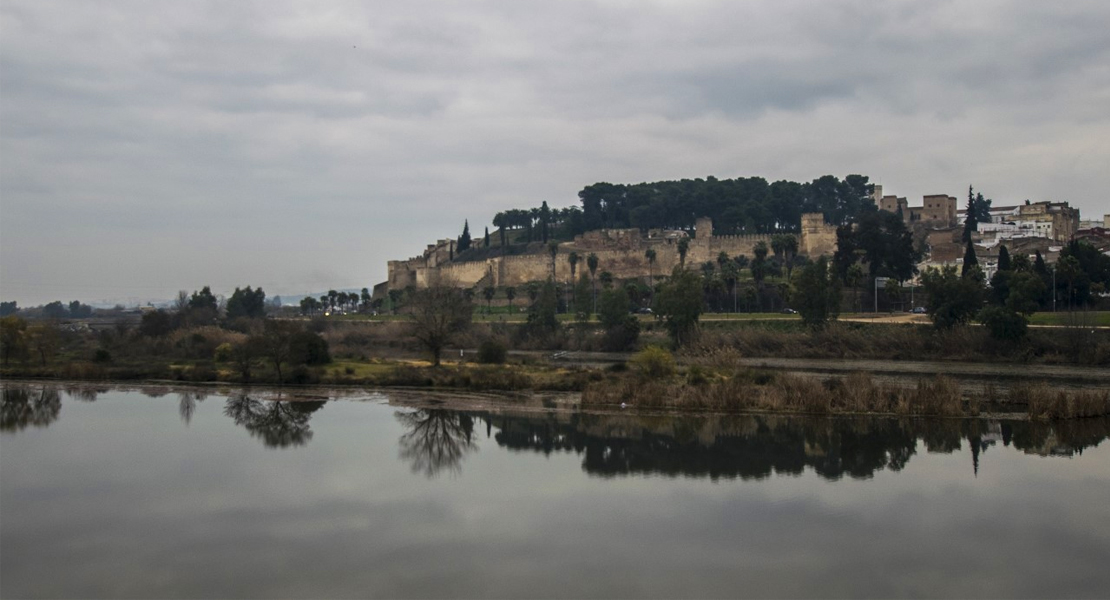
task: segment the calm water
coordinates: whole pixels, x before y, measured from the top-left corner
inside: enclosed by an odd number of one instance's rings
[[[15,597],[253,597],[900,596],[1107,596],[1110,581],[1110,422],[1078,421],[1055,427],[1018,422],[821,419],[746,416],[678,418],[543,411],[515,414],[398,405],[397,397],[372,393],[325,402],[276,402],[235,392],[207,395],[186,388],[120,389],[4,384],[0,443],[0,596]]]

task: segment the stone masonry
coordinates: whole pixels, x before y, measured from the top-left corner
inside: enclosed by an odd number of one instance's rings
[[[577,252],[580,258],[575,274],[587,273],[586,256],[593,252],[599,259],[598,273],[608,271],[618,279],[644,278],[669,274],[680,261],[678,241],[689,236],[683,231],[651,231],[645,236],[637,229],[611,229],[586,232],[572,241],[560,243],[554,264],[548,252],[490,258],[478,261],[451,261],[455,241],[447,239],[428,246],[422,255],[405,260],[388,260],[388,280],[374,287],[375,298],[393,289],[421,288],[440,277],[461,287],[522,285],[528,282],[544,280],[551,276],[553,267],[556,282],[570,281],[569,253]],[[711,218],[701,218],[696,221],[695,234],[690,240],[685,263],[692,266],[715,260],[721,251],[732,257],[739,255],[752,256],[756,244],[762,241],[770,247],[772,235],[767,234],[724,236],[714,236]],[[836,227],[825,223],[820,213],[802,215],[798,254],[813,257],[833,254],[836,249]],[[655,264],[649,264],[645,254],[648,247],[656,251]]]

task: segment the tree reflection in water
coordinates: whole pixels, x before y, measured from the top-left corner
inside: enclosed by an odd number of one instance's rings
[[[179,402],[178,412],[182,420],[186,425],[190,424],[192,417],[195,412],[197,403],[201,402],[207,398],[207,394],[201,391],[193,390],[178,392]]]
[[[19,431],[29,426],[38,427],[46,427],[58,419],[61,408],[61,398],[58,388],[49,385],[40,387],[5,385],[0,396],[0,430],[7,432]]]
[[[691,477],[758,479],[777,474],[801,475],[807,468],[825,479],[866,479],[883,470],[901,471],[922,446],[928,453],[950,453],[960,450],[966,441],[970,450],[969,471],[979,474],[981,454],[999,444],[1030,454],[1049,456],[1071,456],[1110,437],[1110,419],[1081,419],[1053,423],[967,419],[821,418],[761,415],[656,417],[628,415],[550,414],[543,416],[512,416],[475,413],[499,430],[494,436],[499,446],[545,453],[562,452],[581,454],[583,470],[595,476],[610,477],[641,473]]]
[[[245,394],[239,394],[229,397],[225,406],[225,415],[233,419],[236,424],[242,426],[254,437],[260,438],[266,447],[277,448],[304,446],[312,439],[313,435],[309,422],[313,413],[323,407],[325,401],[262,401],[251,398]]]
[[[108,392],[110,388],[106,386],[95,386],[87,384],[76,383],[64,386],[64,391],[72,398],[85,402],[95,402],[99,394]]]
[[[431,478],[446,470],[456,474],[461,472],[461,463],[466,454],[477,449],[477,445],[473,442],[474,419],[471,415],[455,411],[440,409],[421,409],[410,412],[396,412],[395,417],[407,429],[399,440],[400,449],[399,454],[400,458],[411,463],[412,473],[423,473],[426,477]]]

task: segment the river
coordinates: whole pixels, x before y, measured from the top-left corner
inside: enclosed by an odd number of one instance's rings
[[[554,398],[531,402],[389,390],[241,390],[233,388],[97,386],[5,381],[0,417],[0,595],[5,598],[104,597],[141,598],[272,597],[777,597],[908,596],[957,597],[1094,597],[1110,591],[1110,420],[1098,419],[1055,424],[969,419],[816,418],[766,415],[683,415],[578,412]]]

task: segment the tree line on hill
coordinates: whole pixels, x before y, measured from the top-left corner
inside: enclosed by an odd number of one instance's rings
[[[508,210],[497,213],[491,222],[499,231],[498,245],[502,247],[515,242],[547,242],[551,239],[568,240],[587,231],[604,228],[675,229],[692,230],[698,217],[708,217],[713,220],[715,233],[723,235],[787,232],[798,232],[802,213],[822,213],[828,223],[842,225],[850,223],[860,215],[876,209],[870,198],[873,188],[867,176],[852,174],[842,179],[828,175],[803,183],[782,180],[771,183],[760,177],[721,179],[713,177],[628,184],[596,183],[585,187],[578,194],[581,207],[550,208],[545,201],[537,208]],[[472,246],[468,221],[456,246],[460,253]],[[483,246],[491,246],[487,229]]]

